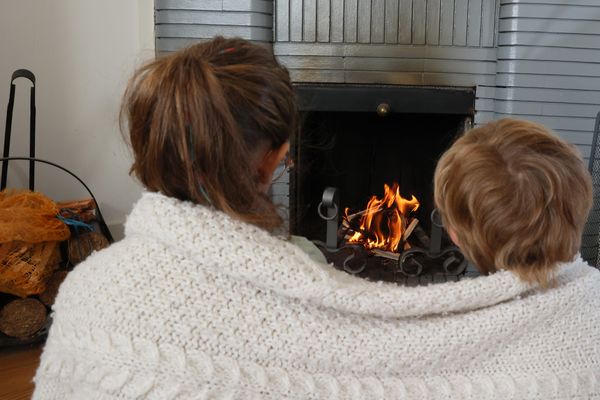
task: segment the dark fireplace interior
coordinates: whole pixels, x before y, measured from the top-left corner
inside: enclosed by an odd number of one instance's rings
[[[473,116],[474,90],[468,89],[427,88],[378,86],[299,86],[298,91],[304,119],[301,131],[293,143],[296,166],[291,177],[290,220],[291,232],[315,240],[324,240],[326,225],[316,212],[326,186],[338,188],[342,210],[348,207],[352,212],[364,209],[371,195],[383,196],[384,184],[398,183],[402,196],[409,199],[413,194],[422,204],[415,214],[426,231],[430,230],[430,215],[433,209],[433,174],[438,159]]]

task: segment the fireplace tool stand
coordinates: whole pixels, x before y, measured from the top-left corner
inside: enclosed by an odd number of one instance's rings
[[[388,258],[381,257],[365,248],[362,244],[348,243],[344,238],[344,231],[339,227],[340,207],[339,193],[337,188],[327,187],[323,193],[322,200],[317,209],[318,214],[326,223],[326,241],[313,241],[329,262],[333,263],[335,267],[351,274],[371,279],[404,283],[409,278],[429,276],[442,276],[450,279],[443,280],[457,280],[465,271],[467,267],[467,262],[464,256],[457,247],[453,245],[443,246],[443,228],[439,212],[435,209],[431,214],[431,229],[429,237],[421,227],[415,228],[411,240],[411,247],[399,253],[398,257]]]

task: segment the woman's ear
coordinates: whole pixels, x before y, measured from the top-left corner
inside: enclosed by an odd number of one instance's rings
[[[286,142],[278,148],[274,149],[270,149],[265,152],[262,158],[259,162],[257,169],[257,174],[259,179],[259,183],[266,185],[270,185],[273,175],[275,170],[279,164],[285,157],[289,150],[290,146],[289,142]]]

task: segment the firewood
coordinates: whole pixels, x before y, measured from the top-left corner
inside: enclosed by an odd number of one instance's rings
[[[23,339],[31,336],[41,329],[44,325],[46,320],[47,314],[45,306],[39,301],[33,298],[15,300],[9,303],[0,310],[0,331],[9,336]]]
[[[372,249],[371,252],[376,256],[394,260],[398,260],[400,258],[400,254],[387,251],[378,249]]]
[[[57,205],[59,209],[62,209],[85,210],[96,209],[96,204],[92,198],[88,198],[86,199],[77,200],[58,202]]]
[[[64,270],[58,270],[60,271],[55,271],[47,282],[45,291],[39,295],[40,300],[45,304],[49,306],[53,305],[60,286],[66,277],[68,272]]]
[[[411,222],[405,230],[402,236],[402,237],[401,241],[406,242],[419,222],[420,221],[416,218],[413,218]]]
[[[84,222],[88,222],[93,221],[96,217],[95,210],[96,212],[96,204],[92,198],[86,199],[62,202],[56,203],[60,211],[60,215],[65,218],[71,218],[76,217],[80,220]]]
[[[70,238],[68,242],[68,253],[69,261],[74,265],[79,263],[89,256],[92,252],[108,247],[109,243],[107,239],[101,234],[97,232],[87,232]]]
[[[371,210],[365,209],[365,210],[359,211],[359,212],[348,215],[347,218],[350,222],[351,221],[360,216],[362,216]],[[378,208],[374,210],[372,210],[373,213],[378,212],[383,210],[383,208]]]

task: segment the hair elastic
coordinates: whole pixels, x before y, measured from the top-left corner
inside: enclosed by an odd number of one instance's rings
[[[198,188],[205,199],[211,207],[215,207],[214,206],[206,190],[202,184],[199,184]]]
[[[186,129],[188,136],[188,149],[190,158],[192,163],[196,160],[194,145],[194,140],[190,123],[186,123]],[[200,183],[198,187],[201,193],[210,206],[214,208],[214,206],[204,186]]]

